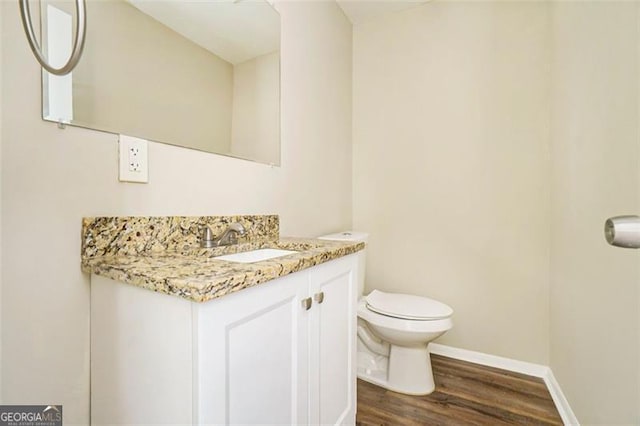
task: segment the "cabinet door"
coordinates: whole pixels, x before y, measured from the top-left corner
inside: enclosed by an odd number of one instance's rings
[[[311,330],[317,331],[311,334],[310,351],[310,424],[354,424],[356,397],[355,391],[356,379],[355,371],[356,361],[356,283],[355,254],[317,266],[310,270],[310,293],[314,298],[314,303]]]
[[[195,362],[198,370],[193,373],[196,382],[194,410],[197,424],[306,424],[308,408],[308,317],[310,312],[302,306],[301,300],[307,297],[308,274],[304,272],[291,275],[226,296],[219,300],[199,304],[194,312],[198,346],[195,351],[198,358]]]

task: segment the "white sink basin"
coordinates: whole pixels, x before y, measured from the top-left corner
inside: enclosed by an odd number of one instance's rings
[[[213,259],[233,262],[248,263],[256,262],[266,260],[297,253],[297,251],[277,249],[260,249],[215,257]]]

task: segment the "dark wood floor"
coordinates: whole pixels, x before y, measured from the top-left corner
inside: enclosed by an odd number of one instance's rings
[[[562,425],[561,419],[542,379],[498,369],[452,359],[432,354],[432,363],[437,390],[426,396],[412,396],[395,393],[360,380],[358,382],[357,426],[382,425]]]

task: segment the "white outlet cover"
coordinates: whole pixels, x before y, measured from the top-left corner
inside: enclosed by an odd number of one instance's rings
[[[119,181],[124,182],[148,183],[148,140],[125,135],[119,135]]]

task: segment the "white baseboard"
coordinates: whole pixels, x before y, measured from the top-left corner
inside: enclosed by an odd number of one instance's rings
[[[536,377],[543,379],[555,404],[564,424],[568,426],[579,426],[579,423],[553,374],[551,368],[546,366],[483,353],[434,343],[430,343],[429,348],[431,353],[478,364],[502,369]]]
[[[502,357],[448,346],[434,343],[429,343],[429,349],[431,353],[461,360],[492,367],[537,377],[544,378],[549,367],[543,365],[526,362]]]
[[[580,425],[578,420],[571,408],[559,385],[552,371],[549,367],[547,373],[543,378],[544,381],[550,393],[558,411],[565,425],[578,426]]]

